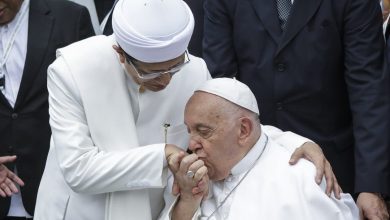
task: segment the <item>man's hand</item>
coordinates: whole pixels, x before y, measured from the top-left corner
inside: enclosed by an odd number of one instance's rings
[[[165,149],[165,156],[168,163],[169,164],[170,159],[172,155],[177,154],[181,152],[184,152],[184,150],[180,148],[175,145],[171,144],[166,144]]]
[[[17,190],[16,184],[19,184],[20,186],[24,186],[24,182],[16,175],[7,168],[4,164],[5,163],[11,162],[15,160],[17,156],[2,156],[4,157],[0,157],[0,196],[3,197],[10,196],[15,193],[18,193],[18,188]]]
[[[387,210],[386,205],[384,201],[381,197],[374,193],[373,193],[364,192],[360,193],[357,199],[357,206],[359,207],[360,213],[360,219],[377,220],[388,220],[389,218],[389,214]]]
[[[201,200],[207,197],[208,189],[208,182],[207,169],[202,160],[199,160],[196,154],[185,155],[185,154],[181,152],[172,156],[169,161],[170,167],[175,167],[171,170],[173,171],[175,180],[173,188],[173,194],[180,194],[178,201],[175,205],[175,207],[172,212],[172,219],[175,220],[179,219],[181,220],[192,219],[192,218],[196,211],[200,206]]]
[[[333,172],[330,164],[325,157],[320,147],[316,144],[312,142],[306,142],[300,147],[295,150],[290,159],[289,163],[292,165],[296,164],[300,158],[304,158],[310,161],[315,165],[316,169],[316,175],[315,179],[318,185],[320,184],[323,177],[325,174],[326,184],[326,193],[329,197],[332,191],[337,199],[341,199],[340,194],[342,191]]]
[[[195,195],[205,193],[206,196],[208,192],[208,182],[207,169],[204,165],[203,161],[197,160],[197,156],[194,154],[189,155],[184,152],[180,152],[172,155],[169,159],[168,164],[170,169],[175,176],[173,185],[172,190],[172,194],[176,196],[180,194],[180,191],[183,186],[180,187],[178,181],[184,182],[190,178],[181,178],[184,176],[183,172],[190,170],[194,173],[193,181],[198,182],[192,189],[192,194]],[[190,165],[186,163],[193,163]]]

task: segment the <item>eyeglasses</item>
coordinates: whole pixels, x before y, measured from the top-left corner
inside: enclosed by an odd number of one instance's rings
[[[148,72],[141,70],[135,66],[134,61],[135,59],[125,53],[126,60],[133,68],[137,74],[139,78],[145,80],[149,80],[157,78],[165,74],[169,74],[168,73],[172,76],[176,73],[180,71],[184,66],[190,62],[190,59],[187,50],[186,50],[184,54],[184,61],[181,63],[177,64],[169,69],[165,71],[152,71]]]

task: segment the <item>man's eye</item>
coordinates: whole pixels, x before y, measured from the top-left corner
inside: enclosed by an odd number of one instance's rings
[[[210,135],[210,129],[200,129],[199,131],[198,129],[198,134],[203,137],[206,137]]]

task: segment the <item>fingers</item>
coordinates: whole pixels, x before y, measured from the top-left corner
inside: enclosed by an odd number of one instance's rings
[[[176,180],[175,178],[172,186],[172,195],[174,196],[178,196],[180,193],[180,189],[178,184]]]
[[[195,181],[199,181],[200,180],[202,176],[198,176],[201,174],[199,173],[198,173],[200,168],[204,166],[204,162],[201,160],[197,160],[191,164],[188,168],[188,171],[192,171],[194,174],[193,178],[194,178]]]
[[[7,196],[5,192],[1,189],[1,186],[0,189],[0,196],[4,198]]]
[[[338,183],[337,178],[336,179],[335,175],[333,175],[334,182],[333,191],[336,198],[340,200],[341,198],[342,189],[341,188]]]
[[[189,172],[189,168],[196,160],[197,162],[198,156],[195,154],[191,154],[186,156],[181,160],[180,165],[179,171],[183,173],[183,174],[187,173],[188,170]],[[195,173],[194,170],[193,172]]]
[[[330,165],[327,167],[326,163],[327,164],[328,164],[326,160],[322,159],[323,160],[319,159],[312,161],[314,164],[316,168],[316,175],[315,180],[317,184],[320,184],[325,173],[325,177],[327,181],[327,185],[328,184],[328,180],[331,180],[333,176],[333,173],[331,168]],[[329,185],[330,188],[333,186]],[[330,167],[330,169],[328,168]],[[328,188],[328,185],[327,186]]]
[[[194,178],[193,178],[195,182],[199,182],[206,174],[207,176],[207,173],[208,171],[206,166],[203,166],[199,168],[196,172]]]
[[[208,186],[209,180],[207,175],[205,175],[193,189],[192,192],[194,194],[202,193],[207,196],[208,192]]]
[[[179,170],[180,166],[180,163],[185,156],[185,154],[184,152],[180,152],[176,154],[173,154],[169,157],[167,161],[169,166],[169,169],[173,172],[171,173],[175,173]]]
[[[4,182],[1,184],[0,185],[1,189],[4,191],[7,196],[12,196],[12,192],[8,185]]]
[[[289,162],[290,165],[293,165],[297,163],[299,159],[304,157],[304,153],[301,147],[300,147],[296,149],[295,150],[291,156]]]
[[[0,164],[2,164],[12,162],[16,159],[16,156],[3,156],[1,157],[0,158]]]
[[[8,187],[10,190],[12,194],[16,193],[20,192],[19,191],[14,183],[15,182],[12,182],[8,177],[5,181],[5,183]]]
[[[325,169],[326,188],[326,193],[329,197],[330,195],[332,190],[334,186],[334,177],[331,166],[330,165],[328,162],[326,162]],[[316,174],[316,181],[318,185],[317,178],[318,177]],[[318,173],[318,168],[317,170],[317,175]],[[322,177],[323,176],[319,177],[322,178]]]
[[[8,174],[8,178],[14,182],[21,186],[24,186],[24,182],[15,174],[11,171],[9,171]]]

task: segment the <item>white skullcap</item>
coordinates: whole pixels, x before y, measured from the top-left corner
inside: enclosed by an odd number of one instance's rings
[[[251,111],[255,113],[259,114],[259,111],[256,99],[254,95],[248,86],[239,81],[235,79],[229,78],[218,78],[212,79],[207,81],[195,91],[201,91],[213,94],[223,98],[235,104]]]
[[[119,45],[127,54],[140,61],[149,63],[162,62],[176,58],[183,54],[187,48],[194,28],[194,17],[188,5],[182,0],[119,0],[113,12],[112,23],[114,35]]]

